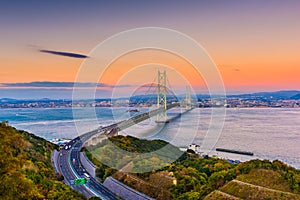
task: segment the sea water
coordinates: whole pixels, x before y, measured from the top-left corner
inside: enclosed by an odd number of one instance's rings
[[[275,160],[276,159],[281,160],[297,168],[300,168],[300,109],[294,108],[231,108],[226,109],[225,122],[218,140],[215,147],[254,152],[254,157],[218,152],[212,150],[210,154],[232,159],[237,159],[242,161],[254,158]],[[133,115],[139,114],[143,112],[149,111],[149,108],[137,108],[141,112],[127,112],[129,108],[75,108],[76,113],[81,113],[74,116],[72,108],[35,108],[31,109],[0,109],[0,121],[8,120],[10,124],[18,129],[26,130],[48,140],[56,138],[74,138],[81,134],[99,127],[109,125],[128,118]],[[161,139],[169,142],[179,147],[186,147],[192,143],[201,145],[207,132],[211,126],[211,109],[196,108],[165,125],[155,123],[156,117],[150,119],[124,130],[120,134],[136,136],[136,137],[150,139]],[[180,109],[173,109],[167,112],[170,118],[183,111]]]

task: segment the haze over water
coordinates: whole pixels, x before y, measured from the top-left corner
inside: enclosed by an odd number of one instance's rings
[[[215,147],[234,149],[254,152],[254,157],[223,153],[212,151],[211,154],[217,154],[225,158],[238,159],[242,161],[253,158],[268,159],[272,160],[279,159],[297,168],[300,168],[300,148],[299,144],[300,138],[300,109],[276,108],[244,108],[240,109],[227,109],[224,127],[220,137]],[[74,121],[79,122],[80,126],[78,130],[82,133],[96,128],[99,126],[105,126],[127,118],[132,114],[125,111],[129,108],[95,108],[98,121],[97,125],[92,119],[88,111],[94,108],[78,108],[82,114],[79,118],[73,120],[72,108],[61,108],[59,109],[0,109],[0,121],[4,120],[8,120],[12,126],[31,132],[48,140],[55,138],[73,138],[79,135],[76,128]],[[121,134],[127,134],[142,138],[153,139],[161,139],[169,142],[179,147],[186,147],[192,143],[201,144],[206,133],[211,119],[211,109],[194,109],[194,110],[171,122],[164,127],[155,123],[155,119],[150,119],[121,132]],[[174,109],[167,113],[171,116],[179,112],[179,109]],[[144,108],[140,111],[146,111],[149,109]],[[198,126],[198,130],[194,129]]]

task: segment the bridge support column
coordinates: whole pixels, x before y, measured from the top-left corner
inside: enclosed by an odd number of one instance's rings
[[[191,95],[190,87],[188,86],[186,86],[186,110],[190,110],[192,108]]]
[[[164,110],[164,111],[158,114],[156,122],[159,123],[163,123],[167,122],[167,115],[166,113],[167,107],[166,92],[167,94],[166,83],[166,71],[160,72],[158,69],[158,77],[157,94],[157,108],[165,109]]]

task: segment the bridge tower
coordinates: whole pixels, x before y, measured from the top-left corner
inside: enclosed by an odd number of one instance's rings
[[[157,93],[157,107],[160,108],[164,109],[164,111],[157,115],[157,121],[155,122],[166,122],[167,118],[166,112],[167,108],[167,104],[166,95],[167,91],[166,82],[166,71],[160,72],[158,69],[158,76]]]
[[[190,87],[188,86],[186,86],[186,100],[185,98],[186,104],[186,110],[190,110],[192,108],[191,95]]]

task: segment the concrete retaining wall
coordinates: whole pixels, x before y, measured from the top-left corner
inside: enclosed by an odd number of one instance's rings
[[[52,151],[51,156],[51,162],[56,173],[60,173],[57,162],[58,160],[59,153],[56,149]]]
[[[80,160],[80,161],[83,166],[87,171],[90,175],[91,177],[95,178],[96,176],[96,168],[97,168],[86,156],[83,152],[80,152],[79,156]]]
[[[115,194],[119,196],[123,199],[130,200],[154,200],[146,195],[135,190],[126,185],[111,177],[107,177],[103,184],[103,185]]]

